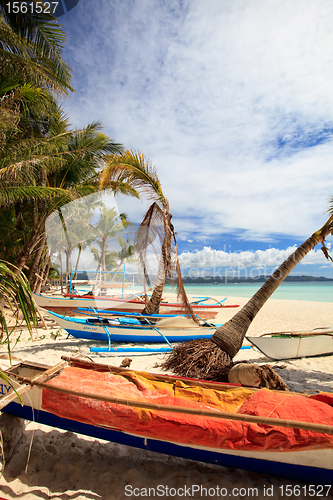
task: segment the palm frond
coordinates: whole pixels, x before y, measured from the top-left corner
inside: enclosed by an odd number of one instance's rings
[[[140,195],[144,195],[150,200],[160,202],[164,207],[168,207],[168,202],[163,193],[156,168],[152,165],[151,161],[142,154],[133,150],[127,150],[124,154],[118,155],[112,155],[105,158],[106,165],[101,174],[100,184],[102,189],[112,182],[118,183],[125,182],[129,183]]]
[[[0,206],[10,206],[17,202],[21,202],[25,200],[49,200],[55,197],[59,197],[62,204],[67,203],[73,200],[77,195],[74,191],[66,190],[58,188],[54,188],[37,186],[26,186],[18,185],[16,186],[12,185],[8,187],[3,186],[0,191]]]
[[[137,190],[128,182],[122,182],[110,181],[110,182],[107,187],[106,187],[102,190],[106,190],[111,189],[111,191],[115,194],[121,194],[128,195],[138,198],[136,199],[140,199],[140,196]],[[97,185],[99,186],[100,185],[99,181],[97,181]]]
[[[57,21],[51,14],[21,13],[14,14],[9,12],[5,5],[9,2],[2,0],[0,2],[0,52],[3,60],[11,65],[16,63],[20,63],[20,69],[25,68],[26,76],[30,74],[31,80],[34,75],[38,77],[50,88],[61,93],[66,93],[73,90],[70,85],[71,73],[72,69],[61,58],[61,53],[66,39],[65,35]]]
[[[163,212],[157,203],[153,203],[149,208],[144,217],[136,232],[134,242],[136,250],[138,254],[138,259],[139,269],[143,276],[144,280],[144,284],[146,284],[150,287],[155,285],[157,280],[157,271],[152,266],[154,262],[163,263],[164,280],[166,271],[162,253],[162,247],[165,237],[165,231],[164,216]]]
[[[0,296],[5,298],[9,305],[21,310],[21,311],[30,333],[32,326],[37,326],[37,315],[35,306],[31,297],[31,292],[29,284],[25,276],[15,267],[4,261],[0,261]],[[3,313],[0,316],[0,325],[2,329],[8,333],[8,329],[5,317]]]

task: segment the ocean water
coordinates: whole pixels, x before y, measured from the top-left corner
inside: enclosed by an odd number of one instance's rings
[[[275,299],[327,302],[333,302],[333,281],[328,282],[286,282],[281,284],[271,297]],[[186,291],[189,296],[209,296],[242,297],[251,298],[257,290],[261,287],[263,283],[229,283],[227,284],[193,284],[185,286]],[[176,290],[172,287],[166,285],[165,292],[173,292]]]

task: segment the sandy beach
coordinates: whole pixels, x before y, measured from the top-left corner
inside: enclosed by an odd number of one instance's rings
[[[175,489],[195,486],[190,498],[219,498],[218,491],[231,496],[263,498],[284,498],[281,485],[306,484],[288,480],[161,455],[86,437],[33,423],[27,423],[25,431],[4,471],[0,484],[1,497],[7,499],[101,499],[105,500],[144,497],[159,498],[148,493],[148,488],[162,487],[164,498],[179,498],[173,494]],[[52,366],[59,362],[62,355],[75,355],[88,356],[95,361],[119,366],[125,354],[91,354],[89,348],[97,343],[70,338],[58,326],[46,321],[47,329],[42,326],[35,331],[31,340],[26,329],[18,329],[16,333],[16,344],[12,346],[13,363],[18,360],[35,361]],[[303,331],[333,325],[333,304],[325,303],[269,299],[252,323],[248,333],[256,337],[263,333],[293,330]],[[333,392],[333,356],[329,356],[272,362],[254,348],[237,353],[236,360],[246,359],[261,364],[269,363],[280,375],[292,391],[316,393],[323,391]],[[163,359],[164,354],[144,355],[133,354],[131,368],[156,373],[162,372],[158,365]],[[232,317],[238,309],[223,309],[216,318],[215,323],[223,323]],[[3,345],[0,351],[0,369],[8,368],[7,350]],[[225,304],[237,303],[242,306],[249,299],[229,297]],[[125,490],[126,484],[138,489],[135,495],[128,495],[129,489]],[[299,498],[309,498],[301,491]],[[238,495],[232,493],[233,488],[238,488]],[[333,498],[333,491],[328,494],[327,498]],[[169,487],[169,495],[165,494]]]

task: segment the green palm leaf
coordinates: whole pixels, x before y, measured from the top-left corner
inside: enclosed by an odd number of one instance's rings
[[[12,311],[15,310],[21,310],[25,321],[30,332],[31,332],[32,326],[37,327],[37,318],[36,309],[31,297],[31,290],[26,278],[16,267],[4,261],[0,260],[0,300],[2,305],[1,309],[0,322],[1,329],[8,334],[8,329],[6,319],[3,310],[3,305],[6,303]]]
[[[112,155],[105,158],[106,165],[101,174],[100,185],[102,189],[111,182],[116,186],[121,183],[125,182],[131,185],[140,195],[144,195],[150,200],[160,202],[166,210],[168,207],[168,202],[163,193],[160,181],[158,177],[156,168],[152,165],[151,161],[142,154],[133,150],[127,150],[124,154],[118,155]]]
[[[49,88],[61,93],[66,93],[73,90],[70,85],[71,69],[61,58],[61,53],[66,39],[65,35],[57,21],[51,14],[21,13],[16,14],[8,12],[6,5],[8,1],[0,0],[0,56],[4,62],[3,67],[4,74],[8,74],[8,70],[12,69],[14,65],[20,69],[30,81],[43,82]]]

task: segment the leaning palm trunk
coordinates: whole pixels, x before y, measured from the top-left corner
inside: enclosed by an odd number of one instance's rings
[[[159,314],[160,303],[162,299],[163,292],[166,279],[165,258],[165,250],[166,242],[164,238],[161,255],[158,273],[157,276],[157,283],[153,290],[150,300],[146,302],[145,308],[143,309],[142,314]]]
[[[183,283],[180,268],[177,251],[177,247],[174,228],[171,222],[172,216],[169,212],[167,203],[163,211],[156,203],[153,203],[148,210],[136,234],[136,246],[139,251],[139,264],[142,268],[145,280],[149,282],[149,275],[146,251],[149,246],[153,246],[155,255],[159,255],[159,267],[157,277],[157,284],[154,288],[151,298],[146,304],[142,312],[144,314],[158,314],[165,283],[168,276],[173,282],[173,272],[176,271],[176,275],[178,292],[178,298],[185,314],[190,317],[197,323],[198,319],[194,314],[186,294]],[[161,247],[159,246],[162,241]]]
[[[172,233],[171,214],[167,214],[154,202],[149,208],[135,235],[135,245],[138,251],[139,265],[143,273],[145,282],[150,283],[150,277],[149,264],[147,254],[149,247],[155,256],[159,258],[159,266],[157,276],[157,284],[154,288],[151,298],[147,303],[143,311],[144,314],[155,314],[159,312],[159,308],[167,275],[171,273],[171,245]]]
[[[168,214],[163,216],[164,235],[163,240],[157,277],[157,282],[149,302],[147,302],[142,314],[158,314],[167,274],[170,274],[171,260],[171,244],[173,229],[171,222],[172,214]],[[152,212],[152,214],[156,213],[157,209],[156,205]]]
[[[78,270],[79,261],[81,256],[82,249],[82,245],[80,242],[78,245],[78,254],[75,267],[75,280],[76,278],[76,274]]]
[[[273,293],[290,273],[294,268],[304,257],[311,250],[320,242],[320,235],[315,233],[296,249],[294,253],[290,255],[253,296],[238,313],[214,333],[212,340],[214,342],[228,353],[233,358],[240,349],[247,331],[251,323],[259,311]],[[331,232],[332,228],[327,230],[326,236]]]
[[[163,365],[164,369],[171,369],[179,375],[209,379],[221,379],[232,365],[232,360],[240,349],[248,329],[256,315],[273,293],[300,261],[319,243],[324,241],[326,236],[333,233],[333,217],[332,215],[325,225],[297,248],[293,254],[288,257],[238,313],[215,332],[210,341],[190,341],[183,344],[167,358]],[[324,243],[322,249],[326,257],[331,259],[328,254]]]
[[[51,254],[46,256],[42,271],[41,272],[41,277],[43,278],[42,280],[38,280],[38,284],[37,282],[35,288],[35,293],[39,294],[41,290],[42,286],[44,286],[45,285],[48,278],[49,271],[52,263],[52,258],[51,260],[52,252]]]
[[[18,257],[14,267],[13,272],[18,276],[22,270],[27,263],[39,238],[39,234],[41,226],[41,222],[38,226],[35,226],[32,232],[28,241],[24,244],[23,248]]]
[[[143,309],[141,314],[147,315],[151,315],[158,314],[163,293],[165,281],[163,282],[158,284],[154,289],[152,295],[150,299],[146,304],[145,308]]]

